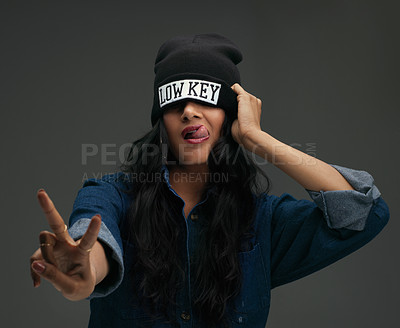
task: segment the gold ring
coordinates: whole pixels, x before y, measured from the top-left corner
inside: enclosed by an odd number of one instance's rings
[[[92,249],[92,248],[85,250],[80,247],[80,240],[79,243],[77,246],[80,250],[84,251],[89,253]]]
[[[43,246],[54,246],[52,244],[48,243],[42,243],[40,244],[41,248]]]

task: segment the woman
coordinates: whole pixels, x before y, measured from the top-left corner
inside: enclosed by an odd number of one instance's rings
[[[147,135],[133,143],[128,159],[120,173],[86,181],[75,202],[68,229],[45,191],[38,191],[38,199],[53,232],[40,232],[40,247],[31,258],[31,270],[34,286],[39,286],[41,277],[47,279],[69,300],[91,299],[90,327],[230,327],[265,327],[268,315],[271,289],[317,271],[356,250],[376,236],[389,220],[388,209],[369,173],[327,164],[278,141],[260,128],[261,101],[241,88],[237,64],[243,59],[240,50],[229,40],[215,33],[187,37],[173,38],[162,45],[156,57],[153,107],[151,117],[153,128]],[[252,161],[254,154],[266,159],[290,176],[308,191],[313,201],[293,199],[288,193],[278,197],[267,194],[268,180]],[[259,186],[262,175],[266,183],[264,190]]]

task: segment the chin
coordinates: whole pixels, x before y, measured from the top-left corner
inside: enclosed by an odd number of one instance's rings
[[[196,157],[191,156],[189,157],[180,158],[180,164],[185,165],[194,165],[207,164],[207,162],[208,156]]]
[[[182,159],[180,162],[181,165],[187,166],[196,165],[200,165],[207,164],[207,159],[203,160],[195,159]]]
[[[207,164],[209,153],[208,151],[204,152],[204,151],[199,152],[193,151],[187,151],[187,152],[181,155],[185,155],[183,156],[179,156],[179,158],[180,164],[185,165],[192,165]]]

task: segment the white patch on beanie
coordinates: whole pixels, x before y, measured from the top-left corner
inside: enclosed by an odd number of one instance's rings
[[[166,105],[183,99],[194,99],[215,105],[218,103],[219,95],[221,88],[221,84],[213,82],[203,80],[189,79],[184,80],[174,81],[161,86],[158,89],[158,95],[160,107],[161,108]]]

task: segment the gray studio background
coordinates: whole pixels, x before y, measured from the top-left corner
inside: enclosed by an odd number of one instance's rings
[[[245,56],[240,66],[244,88],[263,100],[262,128],[277,138],[327,162],[367,171],[372,174],[391,211],[391,220],[382,233],[368,245],[333,265],[305,278],[273,290],[268,327],[355,328],[395,327],[399,305],[399,271],[398,240],[400,207],[398,197],[400,178],[398,170],[399,122],[398,6],[388,1],[198,1],[194,2],[80,1],[2,1],[0,7],[0,50],[1,166],[2,252],[0,321],[2,327],[86,327],[89,314],[89,302],[68,302],[45,281],[39,289],[33,289],[29,273],[29,257],[38,246],[38,233],[48,227],[37,203],[36,192],[41,187],[46,189],[62,216],[67,220],[76,194],[84,179],[115,171],[125,144],[139,137],[150,128],[150,110],[152,103],[153,63],[160,43],[175,35],[211,32],[222,33],[236,42]],[[304,190],[271,165],[265,165],[273,183],[272,193],[279,194],[286,191],[297,197],[309,197]]]

